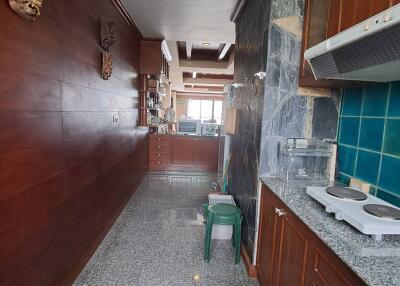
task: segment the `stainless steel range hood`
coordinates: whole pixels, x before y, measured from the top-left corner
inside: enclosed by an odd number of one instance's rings
[[[386,82],[400,80],[400,3],[387,10],[370,18],[359,24],[311,48],[306,51],[304,57],[309,63],[316,79],[335,79],[365,81]]]

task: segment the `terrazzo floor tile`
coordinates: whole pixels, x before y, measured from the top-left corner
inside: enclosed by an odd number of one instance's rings
[[[175,183],[163,184],[159,182],[144,181],[132,198],[118,219],[97,250],[74,283],[75,286],[130,285],[150,286],[175,285],[179,286],[194,285],[228,286],[258,285],[256,280],[248,278],[242,262],[238,265],[234,265],[234,251],[230,240],[213,240],[211,261],[207,264],[203,260],[203,250],[204,228],[202,216],[201,204],[207,201],[207,196],[209,187],[208,183],[189,184],[185,183]],[[200,281],[192,281],[195,274],[200,275]]]

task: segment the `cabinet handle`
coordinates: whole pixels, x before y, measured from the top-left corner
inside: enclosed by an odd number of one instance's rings
[[[160,146],[158,146],[158,149],[160,149]]]
[[[158,138],[158,141],[160,141],[160,138]]]
[[[160,157],[160,154],[157,155]]]
[[[283,209],[281,209],[275,208],[275,212],[279,217],[282,216],[286,216],[287,212]]]

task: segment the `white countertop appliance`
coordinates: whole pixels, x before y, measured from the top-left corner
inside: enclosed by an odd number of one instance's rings
[[[188,135],[201,135],[201,120],[187,119],[182,119],[178,121],[177,126],[177,134]]]
[[[337,220],[344,220],[361,232],[365,234],[370,235],[376,240],[381,240],[383,235],[388,234],[400,234],[400,209],[389,203],[374,196],[351,188],[335,187],[307,187],[306,193],[323,205],[327,213],[334,213]]]
[[[202,123],[201,126],[201,135],[204,136],[214,136],[218,135],[218,129],[219,125],[212,123]]]

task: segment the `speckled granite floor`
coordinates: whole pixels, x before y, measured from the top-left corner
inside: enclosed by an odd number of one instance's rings
[[[243,263],[235,265],[233,250],[230,241],[213,241],[212,257],[210,263],[204,263],[203,258],[203,249],[204,227],[202,223],[202,219],[198,214],[200,205],[207,200],[207,195],[209,183],[186,184],[182,183],[171,183],[167,184],[153,181],[145,181],[139,188],[100,246],[75,282],[74,286],[91,285],[138,285],[142,286],[151,285],[230,285],[259,285],[256,281],[248,278]],[[194,282],[192,278],[196,274],[200,274],[200,282]]]

